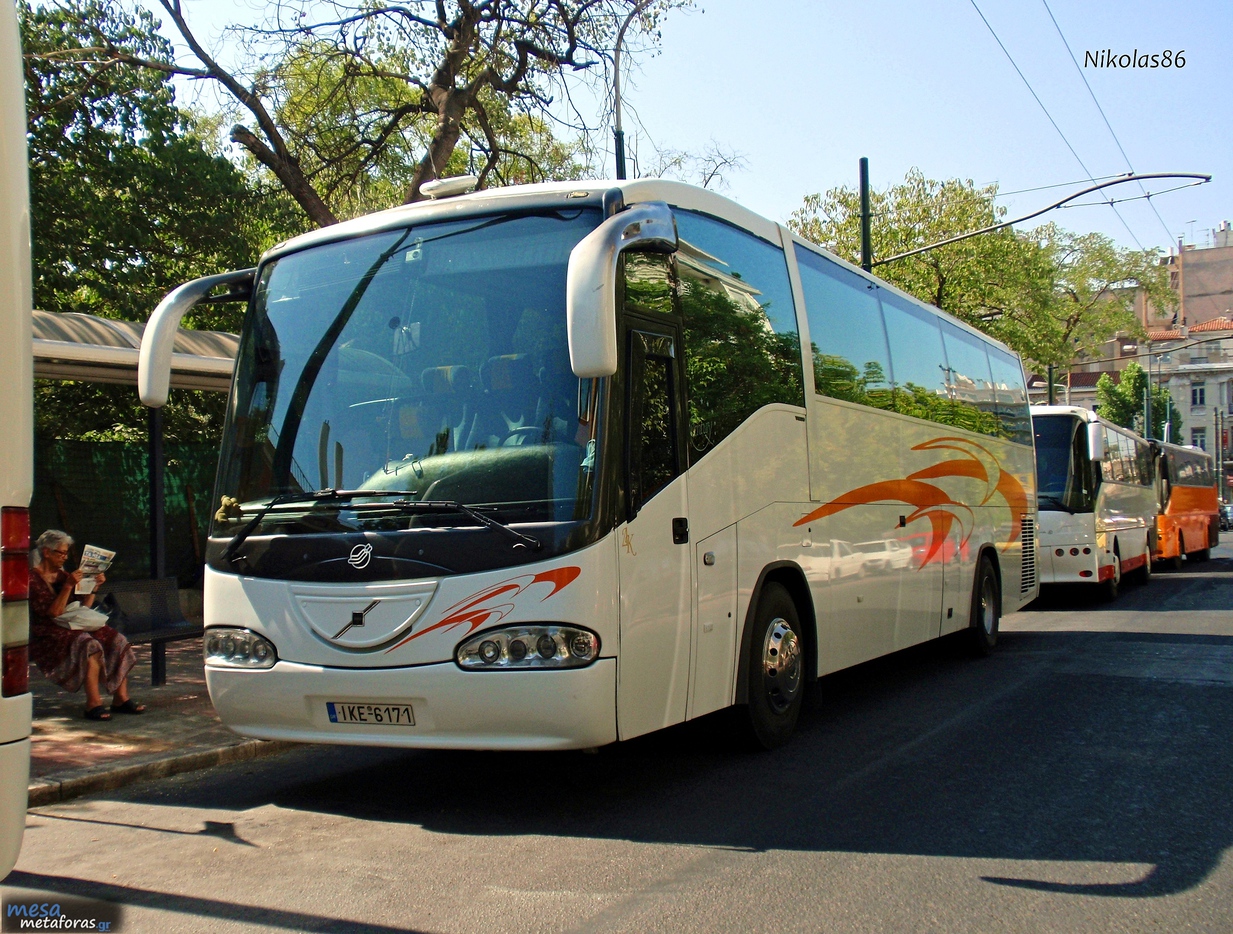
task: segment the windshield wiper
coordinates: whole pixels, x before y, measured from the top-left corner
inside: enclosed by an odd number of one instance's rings
[[[349,490],[323,489],[318,491],[286,494],[274,497],[256,513],[254,517],[240,529],[228,544],[220,558],[225,561],[233,562],[239,548],[244,542],[276,506],[288,504],[330,502],[364,496],[382,497],[386,496],[405,497],[408,491]]]
[[[1037,496],[1040,502],[1048,502],[1056,506],[1059,510],[1064,511],[1072,515],[1076,514],[1076,510],[1068,506],[1060,497],[1049,494],[1042,494]]]
[[[420,501],[405,499],[410,491],[378,490],[346,490],[324,489],[312,492],[287,494],[274,497],[233,537],[221,555],[222,561],[233,562],[239,548],[244,542],[276,506],[297,503],[327,503],[363,497],[395,497],[395,502],[388,504],[367,504],[374,507],[392,506],[401,510],[428,513],[459,513],[467,516],[485,527],[498,531],[514,539],[516,544],[538,552],[543,548],[539,539],[519,532],[508,525],[469,506],[455,501]]]
[[[498,531],[514,539],[516,546],[528,547],[533,551],[541,551],[542,545],[538,539],[517,531],[507,524],[472,507],[455,501],[435,500],[419,501],[401,499],[389,504],[370,504],[378,508],[394,507],[403,510],[427,513],[460,513],[491,529]]]

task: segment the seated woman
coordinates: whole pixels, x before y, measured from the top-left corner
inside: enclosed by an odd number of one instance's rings
[[[86,699],[85,718],[93,720],[110,720],[112,713],[141,714],[146,708],[129,697],[126,677],[136,662],[133,650],[120,632],[107,625],[92,631],[67,629],[56,623],[55,618],[65,612],[83,575],[80,570],[69,573],[64,568],[73,539],[61,530],[47,530],[36,540],[36,551],[40,561],[32,567],[29,592],[30,632],[30,656],[47,678],[73,693],[85,687]],[[113,695],[110,714],[102,703],[100,685]],[[96,596],[92,593],[79,598],[82,606],[91,607]],[[105,581],[104,574],[95,577],[97,587]]]

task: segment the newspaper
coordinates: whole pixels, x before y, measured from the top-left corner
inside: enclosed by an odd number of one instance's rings
[[[78,569],[83,573],[83,577],[76,586],[74,594],[82,595],[94,593],[96,584],[96,575],[106,572],[115,558],[116,552],[92,545],[85,545]]]

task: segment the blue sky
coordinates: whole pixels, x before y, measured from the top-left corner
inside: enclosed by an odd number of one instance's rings
[[[1086,179],[1086,174],[977,13],[977,5],[1093,177],[1127,172],[1127,166],[1041,0],[926,0],[922,2],[803,0],[701,0],[694,11],[671,13],[664,23],[660,55],[640,61],[623,83],[626,131],[632,145],[701,151],[711,139],[744,155],[745,169],[728,176],[727,195],[769,218],[784,221],[808,193],[856,182],[858,158],[868,156],[875,187],[898,181],[914,165],[928,176],[998,183],[1003,192]],[[1166,247],[1179,236],[1203,246],[1207,230],[1233,218],[1233,136],[1230,132],[1230,59],[1233,52],[1233,5],[1224,0],[1164,3],[1049,0],[1049,7],[1082,67],[1086,51],[1111,49],[1120,54],[1184,50],[1185,67],[1146,69],[1085,68],[1084,73],[1136,171],[1198,171],[1214,175],[1211,184],[1162,195],[1154,201],[1162,221],[1143,200],[1118,205],[1124,224],[1109,206],[1061,210],[1044,217],[1075,231],[1100,231],[1124,246]],[[253,22],[255,15],[244,0],[186,0],[187,15],[205,37],[214,35],[228,22]],[[1007,196],[1001,200],[1014,217],[1044,206],[1072,189],[1060,188]],[[1109,190],[1116,199],[1142,194],[1131,184]],[[1150,192],[1176,183],[1155,181]]]

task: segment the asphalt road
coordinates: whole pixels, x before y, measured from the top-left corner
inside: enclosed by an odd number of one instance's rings
[[[829,678],[791,745],[771,755],[730,749],[722,715],[589,754],[437,753],[319,747],[31,811],[22,857],[5,888],[115,900],[126,906],[125,931],[861,931],[1032,932],[1233,931],[1233,670],[1233,551],[1223,546],[1211,562],[1156,576],[1147,589],[1128,585],[1113,605],[1065,593],[1005,620],[1001,648],[989,660],[964,659],[949,642],[914,649]]]

